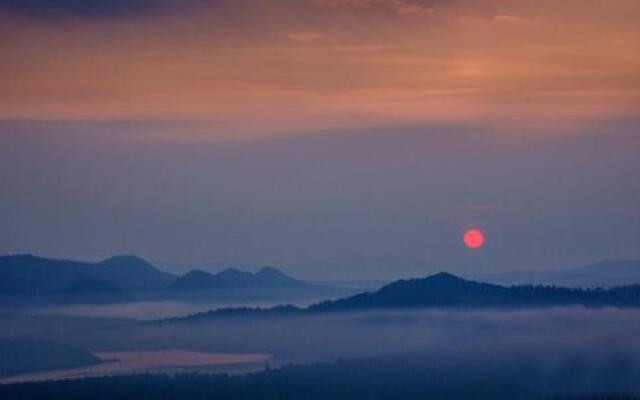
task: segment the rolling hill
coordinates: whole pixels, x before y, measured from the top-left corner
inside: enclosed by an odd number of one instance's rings
[[[382,308],[452,307],[468,308],[503,307],[511,308],[573,305],[596,306],[633,307],[640,306],[640,285],[608,289],[594,289],[590,290],[526,285],[509,287],[467,280],[448,273],[442,272],[425,278],[396,281],[372,293],[365,293],[342,299],[320,303],[309,307],[309,311],[337,311]]]
[[[272,267],[264,267],[255,273],[229,268],[217,273],[211,273],[195,269],[179,277],[158,269],[143,259],[132,256],[116,256],[96,263],[51,259],[29,255],[0,256],[0,304],[11,307],[19,307],[33,305],[83,303],[120,303],[140,300],[151,301],[181,301],[193,303],[212,302],[227,302],[238,303],[266,301],[271,304],[282,302],[299,301],[307,304],[323,299],[351,294],[356,291],[308,283],[295,279]]]
[[[231,268],[226,269],[218,273],[214,274],[200,270],[192,270],[176,280],[170,285],[169,289],[178,291],[219,290],[249,289],[300,288],[306,288],[312,285],[292,278],[272,267],[264,267],[255,273],[252,273]]]
[[[9,295],[49,295],[63,292],[71,288],[81,289],[83,287],[88,288],[89,283],[95,286],[98,282],[102,292],[108,286],[126,291],[159,289],[168,285],[177,278],[173,275],[159,270],[141,258],[130,256],[117,256],[98,263],[93,263],[65,260],[50,259],[31,255],[13,255],[0,257],[0,294]]]
[[[580,289],[525,285],[508,287],[468,280],[444,272],[427,277],[393,282],[374,292],[367,292],[335,300],[324,301],[304,308],[289,306],[282,306],[264,309],[256,308],[233,308],[214,310],[176,319],[172,321],[205,321],[211,318],[219,318],[249,316],[287,316],[308,315],[316,313],[362,311],[384,309],[457,308],[462,309],[501,308],[513,309],[579,305],[589,307],[640,307],[640,285],[627,286],[608,289]]]

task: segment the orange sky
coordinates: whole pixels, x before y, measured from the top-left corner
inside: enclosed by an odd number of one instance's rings
[[[637,0],[525,1],[315,0],[204,0],[172,3],[162,10],[132,15],[86,18],[76,15],[36,16],[14,10],[0,10],[0,119],[113,120],[174,120],[197,121],[191,132],[218,137],[257,135],[335,127],[401,123],[466,122],[512,126],[543,123],[564,126],[617,118],[636,117],[640,115],[640,4]]]

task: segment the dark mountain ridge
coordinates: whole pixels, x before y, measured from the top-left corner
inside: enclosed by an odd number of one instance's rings
[[[0,257],[0,294],[11,295],[38,295],[59,293],[69,288],[73,288],[77,291],[81,291],[83,284],[88,291],[90,285],[96,287],[96,282],[100,282],[103,289],[108,285],[124,290],[150,290],[165,287],[175,280],[175,276],[157,269],[141,258],[130,256],[117,256],[98,263],[81,262],[77,261],[49,259],[30,255],[12,255]]]
[[[456,308],[467,309],[490,308],[535,308],[555,306],[571,306],[576,305],[588,307],[640,307],[640,285],[636,285],[606,289],[582,289],[527,285],[506,287],[498,285],[467,280],[445,272],[442,272],[428,277],[397,281],[387,285],[374,292],[367,292],[344,298],[317,303],[305,308],[290,306],[281,306],[267,309],[255,308],[220,309],[176,319],[179,320],[205,320],[212,318],[242,316],[287,316],[331,312],[360,311],[382,309]]]
[[[170,285],[169,289],[176,291],[241,289],[264,288],[268,289],[281,288],[306,288],[313,285],[292,278],[272,267],[263,267],[258,272],[254,273],[239,270],[232,268],[228,268],[215,274],[200,270],[193,270],[179,278]]]
[[[176,279],[175,275],[160,270],[145,260],[136,256],[124,255],[112,257],[95,265],[103,270],[99,273],[107,280],[125,289],[132,290],[143,290],[163,288],[170,284]]]
[[[180,277],[161,271],[145,260],[134,256],[116,256],[96,263],[51,259],[29,255],[0,256],[0,304],[11,307],[17,307],[52,304],[86,303],[91,304],[132,302],[141,300],[152,301],[176,300],[193,303],[212,302],[248,302],[267,301],[272,304],[280,302],[303,301],[308,303],[322,299],[356,293],[356,291],[311,284],[295,279],[272,267],[264,267],[255,273],[229,268],[214,274],[200,270],[193,270]]]
[[[467,308],[490,307],[504,307],[508,308],[576,305],[589,306],[640,307],[640,285],[607,289],[582,289],[526,285],[509,287],[467,280],[445,272],[442,272],[425,278],[396,281],[372,293],[366,293],[338,300],[324,302],[311,306],[309,310],[322,311],[380,308],[409,307],[462,307]]]

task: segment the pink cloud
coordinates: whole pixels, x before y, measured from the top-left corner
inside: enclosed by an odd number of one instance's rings
[[[320,32],[304,31],[300,31],[296,32],[287,32],[287,38],[295,42],[303,43],[307,43],[314,42],[326,39],[326,35]]]
[[[432,14],[436,11],[431,7],[425,6],[414,1],[406,0],[311,0],[311,4],[319,6],[340,6],[363,7],[379,6],[388,8],[398,15],[423,16],[427,16]]]

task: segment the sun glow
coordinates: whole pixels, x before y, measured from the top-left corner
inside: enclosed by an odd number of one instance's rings
[[[477,249],[481,248],[484,244],[485,240],[485,235],[481,230],[477,229],[470,229],[465,232],[462,239],[464,244],[467,248],[473,249]]]

